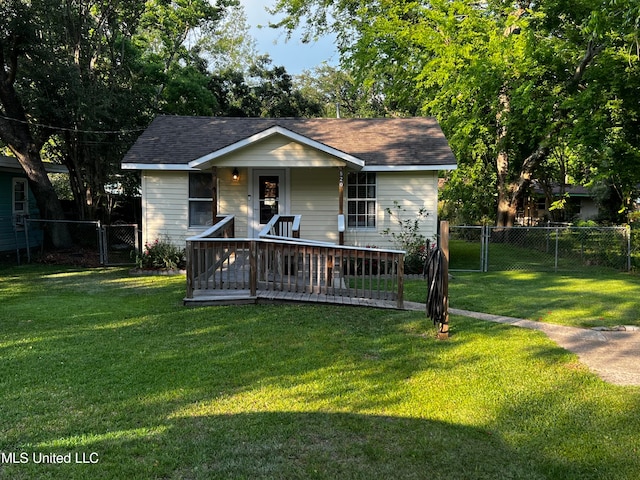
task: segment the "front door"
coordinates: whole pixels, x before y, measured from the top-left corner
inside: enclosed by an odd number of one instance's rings
[[[271,219],[274,215],[279,214],[283,215],[287,213],[286,183],[285,178],[286,171],[281,169],[266,169],[264,170],[254,170],[253,175],[253,204],[251,221],[253,237],[257,237],[260,231]]]

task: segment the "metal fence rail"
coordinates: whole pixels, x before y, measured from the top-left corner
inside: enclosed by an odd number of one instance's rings
[[[451,263],[450,271],[493,271],[516,270],[545,271],[577,271],[596,268],[610,268],[627,271],[632,269],[632,250],[631,231],[629,227],[578,227],[568,226],[546,227],[500,227],[484,226],[480,227],[452,226],[450,237]]]

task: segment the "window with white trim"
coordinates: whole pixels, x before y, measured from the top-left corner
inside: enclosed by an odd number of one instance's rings
[[[212,219],[213,179],[211,173],[189,173],[189,227],[211,226],[213,224]]]
[[[347,226],[350,228],[376,228],[377,200],[376,174],[371,172],[349,172],[347,176]]]
[[[29,213],[28,196],[28,187],[27,180],[23,178],[13,178],[12,193],[12,213],[15,225],[19,227],[23,225],[24,219]]]

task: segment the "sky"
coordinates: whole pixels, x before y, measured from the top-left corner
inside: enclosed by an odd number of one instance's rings
[[[290,40],[286,41],[286,34],[283,30],[267,28],[269,21],[274,19],[264,8],[273,4],[273,0],[239,0],[244,7],[247,18],[247,23],[251,26],[250,33],[257,42],[257,49],[260,54],[268,53],[272,59],[275,66],[284,66],[289,74],[295,75],[300,73],[304,70],[310,70],[324,62],[334,65],[338,64],[339,57],[332,38],[323,38],[317,42],[304,45],[300,40],[301,34],[294,34]],[[264,25],[264,28],[259,28],[258,25]]]

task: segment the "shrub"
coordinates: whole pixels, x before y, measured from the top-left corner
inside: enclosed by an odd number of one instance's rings
[[[394,211],[390,208],[385,209],[391,218],[399,227],[399,231],[394,231],[390,228],[383,230],[382,235],[390,237],[396,248],[406,251],[405,262],[405,273],[410,274],[422,273],[427,254],[427,240],[425,236],[420,233],[420,222],[424,220],[429,214],[425,208],[421,208],[418,212],[416,218],[410,219],[403,219],[402,215],[406,210],[396,201],[394,201]]]
[[[151,243],[146,243],[143,252],[136,254],[136,266],[141,269],[176,269],[185,267],[185,250],[179,248],[172,244],[166,239],[163,240],[157,239]]]

